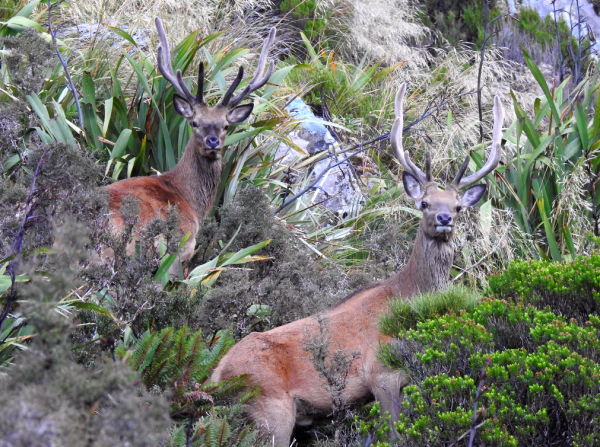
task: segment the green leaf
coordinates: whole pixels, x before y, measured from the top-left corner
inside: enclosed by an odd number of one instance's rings
[[[261,249],[267,245],[271,242],[271,240],[267,240],[241,250],[237,252],[227,260],[220,265],[225,266],[235,264],[242,259],[253,254]]]
[[[33,28],[39,31],[44,31],[44,29],[41,25],[34,21],[26,17],[20,16],[15,16],[6,21],[6,26],[11,29],[18,32],[22,32],[29,28]]]
[[[131,129],[124,129],[119,136],[111,152],[110,159],[120,158],[123,156],[131,137],[132,132]]]
[[[543,75],[537,66],[531,58],[523,46],[521,46],[524,56],[526,64],[530,70],[536,80],[542,89],[544,93],[552,111],[552,121],[556,127],[558,126],[560,121],[560,116],[557,109],[553,98],[546,81]]]
[[[107,26],[107,28],[114,32],[116,34],[123,38],[129,42],[136,47],[138,47],[137,43],[135,41],[131,35],[124,31],[119,28],[111,26]]]
[[[84,302],[78,300],[67,303],[74,307],[83,310],[87,310],[95,312],[99,314],[113,318],[112,314],[105,309],[98,305],[94,303],[88,302]]]

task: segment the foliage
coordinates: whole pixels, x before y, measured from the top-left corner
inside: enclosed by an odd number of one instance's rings
[[[420,16],[424,24],[435,30],[452,44],[456,44],[460,41],[464,41],[473,43],[480,48],[483,43],[483,28],[484,5],[482,1],[472,0],[465,1],[453,0],[446,0],[442,1],[432,0],[427,0],[418,4],[421,9]],[[489,20],[492,20],[500,14],[495,1],[490,3]]]
[[[600,408],[600,351],[598,341],[600,321],[595,315],[582,325],[528,305],[486,298],[471,314],[465,311],[417,323],[417,328],[401,332],[398,339],[388,349],[388,361],[407,370],[416,383],[405,388],[405,399],[401,407],[401,417],[396,426],[401,441],[417,445],[448,445],[471,427],[472,410],[479,372],[490,358],[484,379],[486,390],[478,401],[485,410],[476,423],[484,422],[477,432],[476,443],[504,446],[544,445],[571,439],[574,445],[588,445],[598,434],[598,427],[591,423]]]
[[[502,200],[506,206],[515,209],[517,222],[522,231],[534,241],[541,257],[558,261],[565,257],[569,258],[582,251],[584,240],[577,240],[575,235],[599,230],[600,195],[597,190],[597,177],[600,171],[600,159],[597,155],[600,142],[600,109],[595,102],[594,92],[598,87],[600,74],[597,69],[590,73],[569,94],[565,91],[566,81],[552,91],[537,66],[524,50],[525,62],[544,92],[544,96],[534,101],[535,116],[531,120],[513,95],[514,106],[517,119],[504,134],[515,148],[504,172],[506,183],[498,184],[498,191],[502,191]],[[535,236],[539,232],[542,236],[538,242]]]
[[[234,343],[233,339],[227,331],[220,331],[209,344],[203,340],[201,330],[191,334],[186,326],[176,332],[172,326],[159,331],[146,331],[136,342],[131,332],[120,342],[115,350],[115,355],[139,373],[146,389],[153,390],[168,391],[172,402],[172,413],[180,419],[186,414],[209,410],[216,400],[231,394],[238,393],[247,386],[247,378],[243,377],[236,378],[216,384],[208,383],[209,377],[217,363]],[[244,393],[238,401],[245,404],[257,394],[258,389],[253,388]],[[128,344],[132,345],[129,349],[125,348]]]
[[[439,316],[453,312],[458,313],[463,310],[470,312],[474,310],[476,304],[481,298],[480,294],[475,290],[461,285],[451,285],[445,290],[437,292],[430,292],[413,297],[404,299],[397,299],[391,302],[389,309],[389,313],[383,316],[381,322],[381,330],[385,335],[395,336],[403,330],[414,328],[418,322],[424,321]]]
[[[588,257],[578,256],[571,262],[556,263],[542,260],[538,261],[515,261],[501,274],[490,277],[489,287],[491,292],[498,298],[522,297],[525,302],[540,308],[548,306],[554,312],[567,318],[574,318],[581,323],[585,322],[591,314],[600,314],[600,255],[594,254]]]
[[[0,420],[2,439],[10,445],[81,445],[83,440],[87,443],[97,445],[117,445],[124,442],[137,446],[156,445],[166,440],[171,422],[168,416],[168,403],[164,396],[153,395],[136,385],[138,377],[131,369],[110,361],[89,367],[78,364],[72,359],[70,335],[74,329],[73,318],[76,309],[68,303],[72,289],[78,282],[69,266],[79,263],[86,252],[81,249],[85,233],[80,225],[65,224],[61,242],[55,249],[56,264],[62,267],[42,276],[33,270],[34,264],[27,263],[22,267],[32,280],[19,286],[20,302],[16,311],[32,333],[29,342],[23,345],[24,351],[15,354],[14,364],[2,371],[3,416]]]
[[[220,208],[218,212],[219,222],[206,223],[199,232],[197,255],[192,262],[202,265],[219,254],[228,240],[228,250],[235,251],[258,244],[268,238],[272,241],[262,249],[261,255],[270,258],[259,262],[248,264],[242,269],[229,269],[220,274],[219,280],[211,289],[198,291],[202,301],[198,317],[205,332],[211,333],[233,324],[233,332],[236,338],[255,330],[266,330],[317,313],[333,304],[355,288],[365,284],[365,278],[360,275],[350,279],[336,264],[316,261],[308,251],[273,214],[268,199],[259,188],[249,187],[238,193],[233,202]]]
[[[402,65],[402,63],[384,67],[381,61],[369,61],[366,54],[359,63],[355,65],[343,62],[336,51],[323,49],[318,46],[313,46],[306,36],[301,34],[308,54],[308,59],[303,67],[307,69],[292,71],[288,77],[288,83],[292,85],[304,84],[308,86],[304,101],[317,110],[317,114],[348,127],[352,130],[362,132],[389,117],[384,111],[387,98],[372,93],[381,88],[389,75]],[[295,63],[294,59],[290,57],[290,62]],[[328,103],[323,105],[324,100]]]

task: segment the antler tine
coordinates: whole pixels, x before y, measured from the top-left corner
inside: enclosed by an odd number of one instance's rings
[[[471,156],[467,155],[464,161],[451,184],[455,186],[456,187],[458,187],[460,183],[461,179],[469,165],[470,157]]]
[[[179,95],[183,96],[184,98],[193,103],[196,103],[196,98],[187,87],[183,81],[180,70],[178,70],[176,76],[173,71],[168,42],[165,31],[160,18],[155,17],[155,23],[161,44],[158,48],[158,67],[161,73],[173,86]]]
[[[244,73],[244,69],[242,65],[239,68],[238,74],[233,82],[224,95],[220,103],[220,104],[224,106],[228,106],[230,102],[230,99],[233,93],[243,78]]]
[[[204,80],[204,64],[202,61],[199,65],[198,78],[198,85],[197,89],[196,100],[199,104],[203,104],[204,102],[203,98]]]
[[[264,43],[259,59],[257,70],[254,77],[244,89],[229,102],[229,107],[234,107],[238,104],[251,93],[265,85],[268,81],[273,73],[275,65],[273,60],[270,61],[269,66],[265,74],[263,75],[267,60],[269,50],[275,38],[277,28],[273,27]]]
[[[482,168],[473,174],[461,180],[459,184],[459,189],[464,188],[478,181],[494,170],[499,162],[501,157],[502,128],[504,117],[504,109],[499,96],[495,96],[493,111],[494,121],[492,143],[492,148],[488,159]]]
[[[424,184],[429,181],[427,176],[411,161],[407,151],[403,150],[402,138],[403,126],[403,102],[407,86],[407,83],[402,83],[396,95],[395,102],[395,111],[396,117],[390,135],[390,139],[392,148],[396,157],[402,166],[420,182]]]
[[[427,183],[432,181],[431,164],[431,154],[429,151],[425,153],[426,170],[425,171]]]

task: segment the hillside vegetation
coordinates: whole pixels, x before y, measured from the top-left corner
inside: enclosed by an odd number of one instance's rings
[[[251,332],[262,332],[323,311],[354,291],[393,274],[407,263],[422,214],[402,188],[401,168],[390,147],[388,134],[394,120],[394,97],[401,82],[409,83],[404,110],[404,147],[420,167],[430,151],[434,176],[444,184],[468,154],[470,173],[483,166],[490,148],[493,97],[499,95],[506,109],[501,163],[486,179],[488,191],[477,207],[463,211],[455,225],[455,257],[448,289],[392,303],[380,326],[394,341],[380,348],[380,360],[390,368],[404,370],[411,380],[399,405],[400,419],[393,428],[376,403],[357,409],[340,402],[333,419],[295,434],[302,445],[545,446],[592,446],[600,436],[600,253],[600,66],[589,48],[594,36],[572,36],[569,22],[524,9],[513,19],[500,2],[387,0],[89,1],[81,2],[8,0],[0,9],[0,331],[0,446],[40,445],[266,446],[243,412],[261,391],[243,376],[216,384],[209,377],[229,348]],[[156,16],[164,23],[174,65],[195,93],[199,63],[205,63],[204,99],[215,106],[242,64],[253,76],[264,37],[274,25],[278,32],[269,57],[276,62],[269,84],[251,95],[255,105],[250,119],[229,128],[215,204],[201,224],[191,262],[182,266],[177,255],[185,242],[174,207],[135,236],[139,202],[123,200],[123,233],[110,232],[106,185],[122,179],[165,173],[176,166],[193,130],[175,110],[173,88],[158,71]],[[322,159],[332,164],[348,156],[356,207],[335,214],[318,197],[311,170]],[[312,155],[290,139],[305,122],[285,106],[298,96],[336,139],[328,150]],[[294,160],[284,162],[278,149],[291,146]]]

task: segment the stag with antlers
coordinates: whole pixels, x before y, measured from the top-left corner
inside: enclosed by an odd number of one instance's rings
[[[391,340],[379,332],[379,318],[387,309],[392,298],[405,298],[444,287],[448,282],[454,255],[452,241],[456,216],[463,207],[473,206],[480,200],[486,189],[486,185],[472,185],[495,169],[500,159],[502,130],[504,111],[499,98],[495,97],[493,110],[494,122],[492,147],[489,158],[481,170],[463,179],[470,157],[466,158],[455,179],[442,191],[432,177],[430,155],[426,155],[425,173],[413,163],[402,145],[403,118],[402,110],[406,87],[403,83],[397,94],[395,104],[396,119],[390,137],[393,150],[404,170],[403,181],[406,192],[415,202],[423,214],[410,259],[403,269],[385,281],[374,283],[352,294],[322,314],[332,335],[332,349],[342,349],[348,353],[358,352],[360,356],[353,364],[349,372],[343,397],[348,404],[357,406],[374,399],[380,402],[382,411],[390,414],[392,421],[398,421],[401,391],[408,382],[408,376],[401,371],[387,369],[378,360],[378,346]],[[248,412],[249,417],[258,425],[265,438],[271,438],[275,446],[288,446],[295,425],[305,425],[315,418],[325,418],[332,414],[332,399],[325,382],[307,357],[303,340],[319,330],[317,318],[309,317],[263,333],[253,333],[244,338],[227,353],[213,373],[211,381],[219,381],[245,374],[261,389],[261,394],[253,403]]]
[[[204,64],[200,62],[197,94],[193,95],[184,82],[181,71],[173,72],[169,46],[163,26],[159,18],[154,18],[160,40],[158,51],[158,67],[161,73],[172,85],[176,92],[173,96],[174,107],[177,113],[184,117],[193,129],[193,133],[178,164],[170,171],[162,175],[134,178],[122,180],[106,187],[109,197],[109,206],[112,213],[111,222],[114,231],[118,232],[123,228],[124,222],[119,212],[124,196],[132,196],[139,200],[139,218],[136,226],[141,227],[155,219],[166,217],[168,206],[175,206],[178,212],[181,232],[189,236],[179,256],[182,262],[188,261],[193,255],[196,238],[200,223],[210,210],[215,198],[221,173],[221,155],[229,125],[246,121],[253,109],[253,103],[238,105],[249,95],[266,84],[274,71],[274,61],[270,62],[265,72],[269,49],[274,41],[276,30],[272,29],[264,43],[260,56],[256,74],[246,87],[234,96],[235,91],[244,76],[244,68],[240,67],[236,78],[215,107],[209,107],[203,98],[204,82]]]

